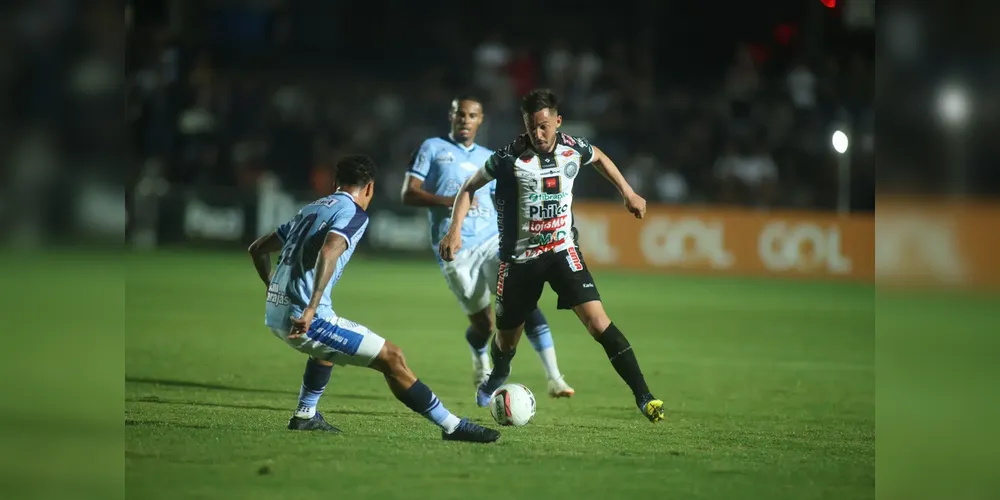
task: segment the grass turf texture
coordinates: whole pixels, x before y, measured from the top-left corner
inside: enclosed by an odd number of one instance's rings
[[[602,273],[595,276],[610,315],[632,343],[651,389],[666,402],[667,421],[651,426],[634,406],[630,392],[570,311],[555,311],[555,296],[547,289],[540,304],[552,325],[560,367],[578,394],[570,400],[549,400],[542,368],[526,338],[521,341],[510,381],[526,384],[538,396],[538,414],[527,427],[502,429],[501,443],[486,446],[441,442],[438,429],[397,402],[375,371],[337,366],[318,409],[344,434],[291,433],[284,428],[296,401],[305,356],[288,349],[262,325],[265,290],[243,255],[166,253],[128,256],[125,363],[125,484],[127,497],[150,499],[206,498],[221,499],[290,498],[332,493],[341,498],[466,498],[499,488],[512,498],[629,498],[651,494],[690,499],[862,499],[875,497],[874,288],[856,285]],[[339,314],[367,326],[402,347],[410,365],[453,413],[493,426],[488,410],[474,405],[469,352],[462,336],[467,324],[434,263],[358,259],[351,263],[332,298]]]

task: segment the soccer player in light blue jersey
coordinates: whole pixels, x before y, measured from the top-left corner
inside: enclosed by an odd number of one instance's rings
[[[490,358],[487,348],[494,325],[490,305],[492,294],[496,293],[499,268],[499,237],[496,212],[491,194],[495,187],[494,182],[475,193],[472,207],[461,226],[462,251],[451,261],[443,261],[436,251],[440,240],[448,231],[451,219],[451,208],[457,194],[467,179],[479,170],[494,151],[475,143],[476,134],[484,119],[482,104],[476,97],[460,96],[452,101],[448,116],[451,124],[449,135],[426,139],[413,156],[402,190],[402,201],[408,205],[429,208],[431,242],[447,284],[470,321],[465,337],[472,351],[473,365],[473,382],[477,386],[486,380],[490,373]],[[548,391],[551,397],[571,397],[575,392],[565,381],[558,367],[551,331],[543,314],[536,308],[527,317],[525,330],[530,341],[540,358],[548,378]]]
[[[395,397],[408,407],[441,427],[443,439],[484,443],[494,442],[501,436],[498,432],[460,418],[449,412],[434,394],[408,367],[400,349],[365,327],[341,317],[333,309],[331,291],[341,277],[368,225],[367,208],[374,193],[375,163],[367,157],[357,155],[344,158],[336,165],[335,194],[317,200],[300,210],[296,217],[254,242],[248,249],[257,272],[267,287],[265,323],[277,337],[294,349],[310,356],[305,367],[297,409],[288,423],[288,429],[341,432],[326,421],[315,408],[329,380],[333,365],[367,366],[382,373]],[[276,267],[271,273],[271,253],[279,252]]]

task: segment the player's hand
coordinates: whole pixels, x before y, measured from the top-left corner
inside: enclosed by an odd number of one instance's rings
[[[289,339],[296,339],[301,337],[307,333],[315,314],[315,309],[307,307],[303,311],[302,315],[299,318],[291,317],[292,326],[288,336]]]
[[[453,234],[450,230],[441,241],[439,245],[439,253],[442,259],[449,262],[454,260],[455,257],[461,248],[461,239],[460,234]]]
[[[641,219],[644,217],[646,210],[646,200],[634,192],[631,192],[624,197],[624,203],[628,211],[634,215],[637,219]]]

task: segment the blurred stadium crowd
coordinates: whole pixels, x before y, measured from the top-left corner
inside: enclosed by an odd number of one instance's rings
[[[763,207],[835,208],[838,159],[829,141],[834,129],[850,129],[852,210],[874,210],[874,58],[871,50],[808,51],[800,32],[810,26],[794,18],[765,28],[756,39],[728,36],[715,44],[729,47],[702,52],[694,39],[687,59],[665,66],[655,29],[641,28],[624,37],[593,36],[605,21],[590,14],[558,16],[558,24],[571,23],[573,30],[556,29],[528,37],[482,13],[460,9],[410,23],[424,27],[402,36],[432,37],[435,46],[414,56],[379,57],[351,65],[336,57],[326,58],[322,49],[349,35],[331,18],[328,38],[301,34],[310,28],[322,31],[323,6],[273,1],[240,4],[215,1],[181,13],[151,9],[128,30],[128,121],[143,175],[161,175],[172,184],[253,187],[263,175],[276,177],[285,189],[326,191],[332,162],[347,151],[371,154],[382,167],[382,194],[396,196],[411,153],[425,137],[447,133],[446,110],[452,94],[471,91],[483,99],[487,117],[478,142],[494,149],[508,143],[521,129],[517,98],[535,86],[551,86],[563,98],[564,131],[589,137],[610,155],[642,194],[666,203],[721,203]],[[614,196],[603,183],[583,183],[578,196],[597,198]],[[367,44],[389,43],[370,31]]]

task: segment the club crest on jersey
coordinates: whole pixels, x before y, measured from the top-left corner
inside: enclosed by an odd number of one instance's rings
[[[566,164],[564,168],[564,172],[567,178],[572,179],[576,176],[579,170],[578,165],[574,162],[571,161]]]

